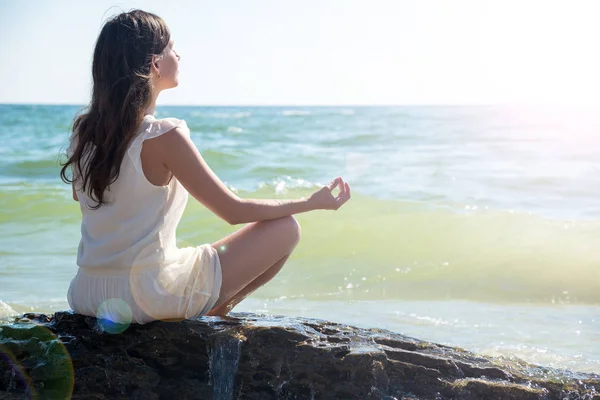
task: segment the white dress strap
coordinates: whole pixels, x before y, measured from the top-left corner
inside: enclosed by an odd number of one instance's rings
[[[156,119],[152,116],[146,116],[142,123],[140,132],[134,139],[130,145],[127,152],[131,160],[134,167],[139,173],[143,173],[141,158],[141,152],[143,143],[145,140],[155,138],[177,127],[182,128],[189,136],[189,129],[184,119],[170,118]]]

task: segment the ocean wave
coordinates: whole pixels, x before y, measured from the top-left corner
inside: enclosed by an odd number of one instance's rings
[[[204,118],[230,119],[235,119],[246,118],[252,116],[252,112],[235,112],[231,113],[221,112],[206,112],[194,111],[189,114],[193,117]]]
[[[8,176],[45,176],[54,172],[58,178],[58,172],[60,168],[60,163],[61,159],[58,155],[52,158],[21,160],[10,161],[10,159],[5,159],[5,164],[1,175]]]
[[[307,110],[283,110],[282,113],[282,115],[287,116],[306,116],[311,115],[311,111]]]
[[[397,141],[397,138],[393,137],[384,137],[378,134],[350,134],[350,133],[344,136],[338,135],[333,138],[324,140],[319,144],[329,146],[349,146],[352,148],[357,148],[361,146],[377,145],[381,143],[384,143],[389,146],[393,144],[394,141]]]
[[[18,313],[11,307],[6,303],[1,300],[0,301],[0,318],[5,318],[17,315]]]
[[[240,133],[244,132],[244,129],[239,127],[231,126],[230,125],[227,129],[228,132],[235,133]]]
[[[597,239],[600,235],[600,220],[548,219],[534,214],[496,210],[456,204],[439,204],[386,200],[365,196],[354,190],[352,200],[337,212],[318,212],[296,215],[303,228],[303,239],[290,261],[295,266],[282,272],[281,278],[285,283],[267,286],[261,294],[270,297],[307,295],[320,298],[360,300],[395,299],[437,300],[453,299],[507,303],[568,304],[600,304],[598,288],[600,254],[597,250]],[[0,190],[0,238],[13,237],[20,227],[26,227],[32,239],[60,238],[66,232],[75,231],[80,221],[79,205],[70,199],[70,192],[66,184],[64,190]],[[251,191],[228,186],[243,198],[306,198],[322,185],[319,181],[284,175],[261,183]],[[204,205],[190,199],[178,233],[187,242],[200,244],[206,242],[207,232],[213,237],[222,237],[225,232],[217,219],[199,230],[197,221],[213,218]],[[25,242],[19,252],[36,253],[36,244]],[[53,253],[42,253],[35,256],[53,258]]]
[[[67,184],[57,185],[30,185],[24,184],[17,189],[16,185],[0,186],[0,235],[11,234],[1,227],[6,223],[7,230],[11,223],[21,227],[28,226],[35,226],[30,224],[40,223],[42,221],[53,221],[60,223],[71,221],[76,221],[79,217],[78,204],[72,200],[72,193],[70,188]]]
[[[311,182],[300,178],[293,178],[289,176],[278,178],[268,182],[259,182],[259,189],[274,189],[275,195],[282,195],[288,193],[292,189],[303,189],[316,188],[321,186],[320,184]]]
[[[296,215],[303,229],[303,238],[291,261],[294,267],[283,270],[280,284],[267,286],[261,293],[263,297],[304,296],[308,298],[356,300],[441,300],[450,299],[497,303],[528,303],[552,305],[571,304],[600,304],[600,294],[597,289],[600,259],[596,244],[600,231],[600,221],[576,220],[554,220],[517,212],[466,208],[455,205],[427,205],[423,203],[379,200],[354,193],[352,200],[338,211]],[[290,198],[307,197],[318,184],[285,177],[263,184],[261,189],[254,193],[242,192],[243,197],[267,197],[275,192]]]

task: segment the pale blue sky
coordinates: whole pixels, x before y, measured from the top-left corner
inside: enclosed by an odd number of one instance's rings
[[[600,36],[600,3],[593,0],[546,1],[530,0],[340,0],[104,1],[79,1],[3,0],[0,4],[0,103],[32,103],[85,104],[89,101],[91,59],[94,43],[104,20],[118,11],[139,8],[156,13],[166,20],[182,59],[180,67],[180,86],[161,95],[160,104],[215,105],[458,104],[537,103],[597,104],[600,91],[600,60],[597,49]]]

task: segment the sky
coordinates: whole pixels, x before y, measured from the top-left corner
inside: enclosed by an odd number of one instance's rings
[[[0,0],[0,103],[85,104],[89,102],[91,86],[91,59],[95,42],[104,20],[115,14],[135,7],[159,14],[169,25],[176,49],[181,56],[179,87],[160,93],[159,105],[388,105],[537,104],[597,105],[600,91],[600,53],[597,48],[600,37],[600,0],[497,0],[264,0],[134,1]]]

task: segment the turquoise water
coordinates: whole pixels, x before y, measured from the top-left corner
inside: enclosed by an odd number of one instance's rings
[[[290,198],[304,196],[339,174],[352,183],[353,199],[338,212],[321,211],[297,216],[304,234],[301,243],[280,275],[241,304],[238,310],[324,318],[355,325],[379,327],[488,354],[515,357],[560,368],[600,373],[600,201],[600,114],[596,110],[543,108],[471,107],[159,107],[157,116],[173,116],[186,119],[196,145],[217,175],[242,197]],[[76,270],[75,256],[79,238],[79,208],[58,176],[60,153],[66,148],[72,120],[79,106],[0,105],[0,317],[31,310],[46,312],[68,308],[65,291]],[[213,242],[234,230],[191,199],[177,233],[181,245]]]

